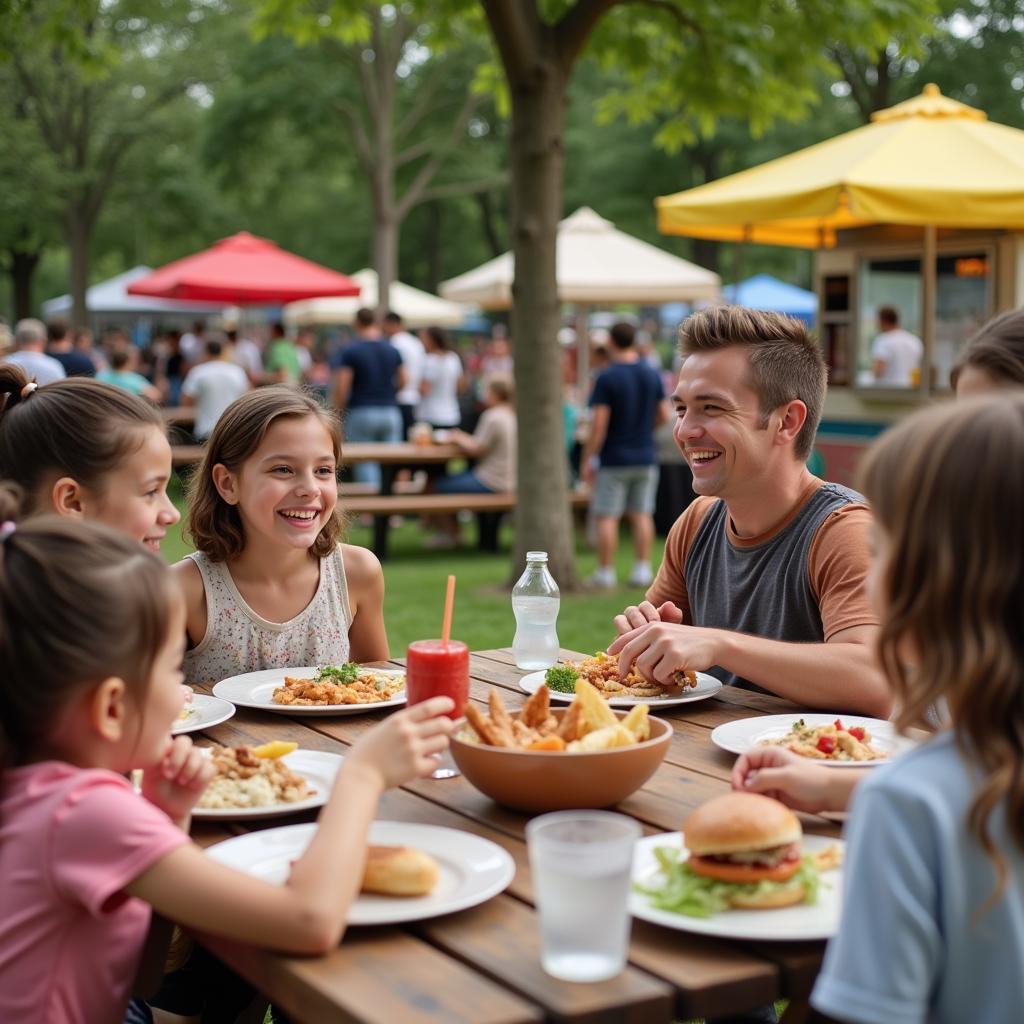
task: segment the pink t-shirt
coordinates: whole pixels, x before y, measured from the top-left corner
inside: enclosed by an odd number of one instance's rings
[[[123,888],[168,853],[189,839],[163,812],[135,793],[127,780],[106,770],[81,769],[61,762],[49,761],[15,768],[4,774],[0,795],[0,1020],[29,1024],[118,1024],[122,1020],[150,919],[150,906],[123,893]]]

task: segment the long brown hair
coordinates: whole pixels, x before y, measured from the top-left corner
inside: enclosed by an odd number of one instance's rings
[[[310,395],[291,386],[282,384],[257,389],[237,398],[222,414],[209,438],[202,462],[189,481],[187,492],[188,504],[187,531],[196,547],[217,563],[239,556],[245,547],[244,531],[238,509],[223,500],[213,481],[213,467],[220,463],[235,474],[260,445],[271,425],[279,418],[302,418],[312,415],[318,418],[330,436],[336,463],[341,464],[341,428],[337,416],[324,408]],[[310,554],[319,559],[334,551],[343,527],[343,520],[339,509],[336,505],[330,518],[322,528],[310,549]]]
[[[960,376],[965,368],[970,366],[983,370],[1000,386],[1015,387],[1024,387],[1024,310],[1018,309],[1001,314],[986,322],[972,338],[968,346],[952,369],[950,375],[951,387],[955,389]]]
[[[165,642],[173,604],[178,598],[165,565],[136,541],[102,524],[41,516],[12,528],[19,500],[15,488],[3,484],[0,493],[0,653],[0,771],[25,762],[44,750],[52,727],[64,708],[81,692],[113,675],[123,679],[133,700],[139,706],[145,698],[156,654]]]
[[[1005,803],[1008,829],[1024,852],[1024,494],[1024,395],[984,398],[923,410],[892,429],[871,449],[861,470],[860,484],[886,537],[887,557],[879,584],[886,596],[887,608],[877,641],[880,661],[898,702],[896,724],[901,730],[926,723],[929,708],[944,698],[948,702],[956,741],[965,757],[979,768],[980,780],[967,822],[998,871],[997,896],[1006,881],[1006,866],[990,835],[990,816]],[[913,667],[904,664],[907,650],[913,651]]]
[[[52,478],[67,476],[91,491],[103,492],[105,475],[144,443],[144,429],[155,426],[162,434],[166,429],[159,411],[144,400],[119,388],[82,377],[67,378],[26,391],[30,379],[20,367],[10,363],[0,365],[0,477],[15,483],[22,489],[28,512],[46,512],[50,504],[41,501],[41,488]]]

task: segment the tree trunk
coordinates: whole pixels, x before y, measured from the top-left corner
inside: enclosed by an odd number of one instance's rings
[[[693,250],[694,262],[700,266],[715,273],[719,273],[720,263],[720,248],[721,244],[718,240],[698,238],[693,242]]]
[[[492,256],[496,257],[506,250],[507,246],[502,243],[499,233],[492,195],[486,191],[481,191],[475,195],[481,218],[481,228]]]
[[[427,290],[433,294],[438,294],[440,282],[443,278],[444,235],[442,228],[444,216],[443,204],[436,200],[429,204],[427,214],[429,222],[428,275]]]
[[[32,280],[41,256],[41,250],[31,251],[10,248],[8,252],[9,258],[9,274],[11,282],[13,305],[15,321],[33,316],[32,291]]]
[[[374,241],[374,266],[378,279],[377,313],[380,320],[389,310],[390,288],[396,277],[399,236],[399,225],[392,210],[375,210]]]
[[[554,59],[543,58],[533,63],[523,80],[512,82],[511,195],[511,230],[515,269],[511,322],[514,358],[518,428],[518,491],[513,576],[519,576],[528,550],[547,550],[550,571],[563,590],[576,587],[572,520],[566,499],[568,479],[563,422],[563,397],[557,336],[560,314],[556,275],[556,233],[562,211],[566,82]]]
[[[88,322],[88,313],[86,303],[86,293],[88,285],[90,248],[92,229],[92,220],[87,213],[73,206],[67,213],[66,227],[70,261],[70,293],[72,300],[72,326],[85,326]]]

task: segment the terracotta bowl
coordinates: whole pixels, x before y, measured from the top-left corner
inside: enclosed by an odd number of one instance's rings
[[[454,760],[464,775],[475,787],[501,805],[525,812],[604,808],[620,802],[637,790],[654,774],[666,754],[673,730],[666,721],[650,716],[651,738],[635,745],[602,751],[577,753],[530,751],[493,747],[452,738],[451,749]],[[553,713],[560,720],[565,711],[556,709]],[[626,713],[616,713],[621,720]]]

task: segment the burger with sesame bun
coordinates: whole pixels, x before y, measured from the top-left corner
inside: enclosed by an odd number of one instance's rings
[[[793,905],[804,901],[807,894],[802,872],[802,826],[792,811],[779,802],[761,795],[737,792],[712,799],[690,814],[683,824],[684,844],[690,854],[686,863],[690,872],[702,879],[731,886],[727,892],[730,906],[748,909],[766,909]]]
[[[730,908],[769,909],[816,902],[819,877],[813,860],[802,853],[802,828],[796,816],[780,802],[761,795],[738,792],[715,797],[691,813],[683,823],[683,845],[689,856],[681,857],[678,848],[661,847],[656,852],[665,884],[641,890],[651,897],[653,906],[690,916],[705,917]]]

